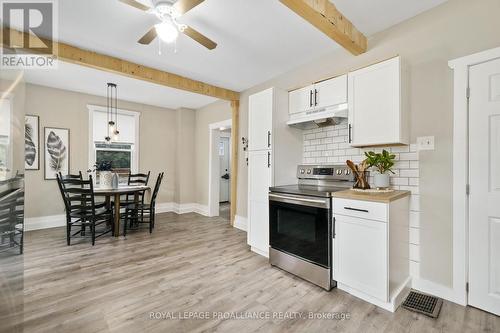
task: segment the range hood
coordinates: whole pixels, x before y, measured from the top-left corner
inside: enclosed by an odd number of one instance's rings
[[[342,121],[348,117],[348,103],[344,103],[317,110],[300,113],[291,115],[287,125],[295,127],[302,129],[311,129],[328,126],[339,124]]]

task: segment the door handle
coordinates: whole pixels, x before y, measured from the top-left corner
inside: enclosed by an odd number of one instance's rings
[[[314,96],[315,106],[319,105],[318,104],[317,98],[318,92],[318,91],[316,88],[314,91]]]
[[[269,169],[271,165],[270,162],[270,157],[271,153],[269,152],[267,153],[268,157],[267,155],[267,161],[268,167]]]
[[[310,90],[310,107],[312,107],[313,103],[312,102],[313,92],[314,91]]]
[[[350,123],[348,126],[348,142],[351,143],[352,141],[352,136],[351,132],[352,130],[352,126]]]
[[[344,207],[344,209],[354,211],[363,212],[365,213],[369,213],[369,211],[364,209],[360,209],[349,207]]]
[[[267,134],[268,138],[267,136],[268,143],[268,147],[271,147],[271,140],[270,142],[271,137],[271,133],[272,132],[268,131],[268,136]]]

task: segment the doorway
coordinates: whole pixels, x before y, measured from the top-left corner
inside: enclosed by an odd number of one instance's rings
[[[231,118],[225,121],[214,123],[209,125],[210,136],[209,165],[209,176],[208,180],[209,198],[209,217],[219,216],[230,219],[231,182]]]
[[[469,72],[469,85],[470,89],[469,106],[469,182],[470,186],[469,201],[469,267],[468,271],[469,281],[468,304],[500,316],[500,204],[500,150],[500,59],[496,59],[471,66]]]

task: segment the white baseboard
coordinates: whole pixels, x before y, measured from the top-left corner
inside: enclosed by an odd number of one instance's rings
[[[61,215],[56,215],[40,217],[25,218],[24,223],[24,230],[27,231],[37,230],[44,229],[59,227],[64,227],[66,224],[66,218],[65,214],[59,214]]]
[[[438,284],[434,282],[419,278],[413,278],[412,287],[413,289],[435,296],[463,306],[467,305],[465,301],[460,297],[454,289],[449,287]]]
[[[169,202],[167,203],[160,203],[156,205],[156,212],[158,213],[173,212],[177,214],[196,213],[204,216],[208,216],[208,206],[203,205],[196,203],[179,204],[177,203]]]
[[[26,231],[45,229],[58,227],[62,227],[66,225],[66,217],[63,213],[59,215],[56,215],[40,217],[25,218],[24,226]],[[156,212],[158,213],[173,212],[177,214],[196,213],[201,215],[208,216],[208,207],[197,203],[181,204],[169,202],[170,203],[160,203],[156,205]]]
[[[254,247],[250,247],[251,251],[267,258],[269,258],[269,250],[265,251],[262,250]]]
[[[246,232],[247,230],[247,219],[248,218],[237,215],[235,216],[234,227],[236,228]]]

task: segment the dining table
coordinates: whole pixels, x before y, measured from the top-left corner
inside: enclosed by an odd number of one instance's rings
[[[134,195],[134,202],[138,203],[139,199],[140,192],[150,192],[151,190],[150,186],[126,185],[119,185],[118,188],[94,188],[94,196],[105,196],[107,205],[110,206],[112,197],[114,200],[114,231],[113,233],[115,237],[118,237],[120,232],[120,201],[122,195]]]

